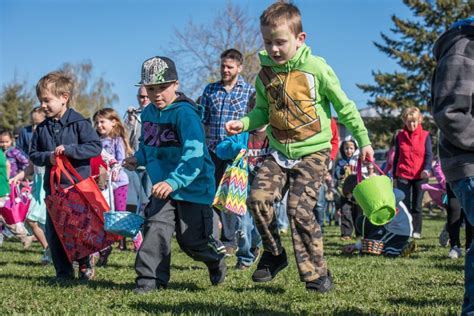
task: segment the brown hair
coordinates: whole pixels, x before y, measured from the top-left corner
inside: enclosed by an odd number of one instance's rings
[[[420,109],[416,107],[409,107],[405,109],[404,109],[401,115],[402,119],[404,122],[410,118],[411,117],[417,117],[421,120],[422,119],[422,115]]]
[[[38,99],[42,96],[45,91],[48,91],[54,95],[54,96],[59,97],[64,94],[68,94],[68,107],[70,103],[73,95],[74,85],[73,78],[63,72],[59,71],[55,71],[47,74],[41,78],[38,82],[36,86],[36,92]]]
[[[14,140],[14,136],[12,132],[13,131],[7,130],[1,130],[0,132],[0,136],[8,136],[12,141]]]
[[[128,138],[128,134],[118,114],[114,109],[110,108],[104,108],[97,111],[93,116],[94,125],[97,126],[97,121],[99,117],[107,119],[113,121],[115,121],[115,125],[108,136],[112,138],[120,137],[123,141],[125,146],[126,156],[132,156],[132,150],[129,143]]]
[[[241,52],[236,49],[232,48],[224,51],[220,56],[221,59],[231,59],[236,61],[241,65],[243,62],[243,56]]]
[[[283,19],[286,21],[290,29],[293,33],[296,36],[303,31],[302,23],[301,18],[301,14],[298,8],[293,4],[288,2],[282,1],[278,1],[271,5],[264,11],[260,17],[260,26],[266,26],[275,27],[279,25]]]

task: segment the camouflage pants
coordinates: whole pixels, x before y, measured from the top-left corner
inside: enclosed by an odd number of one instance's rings
[[[321,229],[314,216],[313,209],[316,205],[320,186],[326,173],[329,160],[328,150],[304,156],[301,161],[291,169],[286,169],[277,164],[274,158],[270,154],[260,168],[257,175],[252,184],[250,193],[247,203],[249,209],[252,213],[258,230],[262,237],[264,250],[270,252],[274,255],[279,255],[282,251],[281,241],[278,230],[276,216],[274,209],[274,201],[281,199],[283,188],[288,187],[288,197],[287,212],[289,220],[294,250],[301,281],[313,281],[322,276],[327,275],[327,265],[323,255],[323,242]]]

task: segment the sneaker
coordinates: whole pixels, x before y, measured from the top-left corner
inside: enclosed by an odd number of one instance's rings
[[[3,233],[0,232],[0,247],[4,246],[3,245],[3,242],[4,238]]]
[[[208,265],[209,277],[212,285],[216,285],[220,284],[224,282],[227,271],[227,267],[225,262],[224,257],[223,258],[216,262],[209,264]]]
[[[108,259],[109,256],[112,251],[112,246],[109,246],[99,252],[99,258],[96,263],[96,266],[99,267],[104,267],[107,265]]]
[[[267,251],[264,251],[259,262],[255,271],[252,276],[252,280],[255,282],[268,282],[272,280],[277,274],[279,272],[288,266],[288,262],[286,252],[284,248],[283,248],[282,252],[279,256],[275,256],[271,253]]]
[[[447,225],[444,225],[443,229],[440,234],[439,237],[439,243],[441,247],[447,247],[449,243],[450,240],[448,231],[447,230]]]
[[[409,243],[404,246],[400,254],[401,257],[409,257],[411,254],[416,252],[417,248],[417,246],[415,240],[411,240]]]
[[[421,239],[421,234],[417,232],[414,232],[412,236],[414,239]]]
[[[81,265],[79,269],[79,280],[88,281],[92,280],[95,276],[95,271],[92,267],[88,267],[85,265]]]
[[[461,257],[462,255],[462,251],[459,247],[455,246],[449,251],[448,256],[449,258],[453,259],[457,259]]]
[[[41,258],[41,264],[43,265],[47,265],[51,263],[52,262],[51,255],[51,251],[49,247],[47,247],[44,251],[44,252]]]
[[[350,236],[341,236],[340,239],[342,241],[351,241],[352,239],[352,237]]]
[[[237,262],[235,266],[234,267],[235,270],[239,270],[241,271],[248,270],[250,266],[246,265],[242,262]]]
[[[282,236],[288,236],[288,229],[283,228],[279,230],[279,235]]]
[[[328,270],[326,276],[322,276],[316,280],[310,282],[306,282],[306,289],[310,291],[315,291],[320,293],[324,293],[328,292],[335,287],[334,286],[334,285],[332,276],[330,271]]]

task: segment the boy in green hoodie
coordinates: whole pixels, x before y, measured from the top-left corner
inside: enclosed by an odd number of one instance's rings
[[[252,130],[269,123],[267,131],[272,151],[267,157],[253,183],[247,202],[263,240],[264,252],[252,277],[254,282],[266,282],[272,280],[276,274],[288,265],[286,253],[282,246],[277,227],[273,204],[276,196],[280,196],[283,189],[289,187],[287,210],[292,233],[293,245],[301,281],[305,282],[307,289],[323,293],[329,291],[333,286],[332,278],[323,255],[323,244],[321,231],[312,211],[317,202],[318,192],[328,167],[332,133],[330,125],[331,110],[329,105],[332,103],[338,115],[339,121],[346,125],[360,144],[362,160],[374,157],[366,129],[354,103],[345,95],[333,70],[321,57],[313,56],[309,47],[304,44],[306,36],[302,29],[301,14],[296,6],[290,3],[278,2],[268,7],[260,17],[260,25],[266,51],[260,53],[261,70],[256,81],[256,93],[257,97],[255,109],[239,120],[226,122],[226,131],[231,135]]]

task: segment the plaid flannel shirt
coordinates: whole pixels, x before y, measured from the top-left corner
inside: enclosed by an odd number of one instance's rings
[[[239,119],[245,115],[247,111],[247,104],[250,98],[255,92],[254,87],[244,81],[240,74],[236,84],[230,92],[226,91],[223,86],[222,81],[208,84],[204,90],[200,103],[204,108],[204,114],[203,123],[208,129],[208,133],[206,136],[206,142],[208,149],[214,152],[217,145],[226,137],[225,124],[227,121]]]

